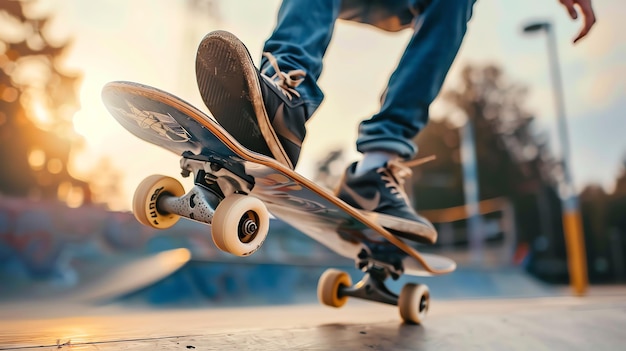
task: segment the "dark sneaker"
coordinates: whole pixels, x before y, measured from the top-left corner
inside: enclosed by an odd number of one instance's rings
[[[276,73],[273,77],[268,77],[257,70],[248,51],[242,42],[232,34],[224,31],[215,31],[206,35],[199,46],[196,59],[196,74],[198,86],[203,100],[213,116],[231,135],[245,147],[251,150],[274,158],[291,169],[295,168],[306,132],[305,125],[308,116],[303,100],[295,89],[304,79],[305,73],[300,70],[288,72],[281,72],[272,56],[266,54]]]
[[[426,219],[417,214],[411,206],[403,188],[404,178],[411,174],[411,170],[400,163],[391,161],[383,167],[372,170],[358,176],[354,174],[356,162],[349,166],[344,175],[336,192],[339,198],[355,208],[362,210],[374,220],[394,234],[414,241],[431,244],[436,242],[437,233],[433,225]]]

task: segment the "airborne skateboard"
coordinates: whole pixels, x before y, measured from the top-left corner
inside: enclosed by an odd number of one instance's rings
[[[104,87],[102,97],[107,108],[120,124],[137,137],[181,156],[180,166],[184,177],[193,175],[195,186],[186,193],[181,184],[171,177],[156,175],[148,177],[138,187],[133,198],[133,213],[142,224],[156,228],[169,228],[182,216],[211,225],[212,238],[218,248],[233,255],[244,256],[250,255],[262,245],[269,231],[269,213],[299,230],[340,255],[352,259],[364,273],[363,280],[353,285],[347,273],[330,269],[323,274],[318,285],[318,297],[323,304],[335,307],[341,307],[350,296],[399,306],[400,315],[406,322],[421,323],[428,309],[430,293],[424,284],[406,284],[398,295],[388,290],[383,282],[388,278],[396,279],[402,275],[426,276],[450,273],[457,267],[453,260],[440,256],[420,253],[406,241],[393,235],[369,217],[346,204],[328,191],[269,157],[248,150],[232,137],[213,119],[191,105],[168,93],[148,86],[130,82],[111,82]]]

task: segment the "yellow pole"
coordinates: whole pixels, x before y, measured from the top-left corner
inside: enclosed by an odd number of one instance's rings
[[[578,296],[584,296],[587,290],[588,282],[587,264],[584,240],[582,222],[580,212],[577,206],[574,208],[565,208],[563,212],[563,222],[568,264],[568,269],[570,277],[570,284],[574,294]]]

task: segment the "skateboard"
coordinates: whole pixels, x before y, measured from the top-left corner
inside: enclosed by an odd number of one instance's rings
[[[418,252],[409,241],[395,236],[372,219],[340,200],[329,191],[271,158],[246,149],[211,117],[176,96],[155,88],[132,82],[110,82],[103,88],[102,97],[107,109],[122,126],[137,137],[181,156],[180,167],[184,177],[194,176],[194,187],[187,192],[177,180],[168,176],[152,175],[140,183],[134,195],[132,207],[135,216],[142,224],[156,228],[169,228],[181,217],[211,225],[212,240],[219,249],[237,256],[246,256],[256,252],[268,235],[270,214],[292,226],[340,255],[354,260],[357,267],[364,273],[362,280],[353,285],[347,272],[331,269],[323,273],[318,283],[318,297],[323,304],[334,307],[341,307],[349,296],[398,306],[401,318],[408,323],[421,323],[428,311],[430,295],[427,285],[407,283],[398,295],[387,289],[385,282],[388,278],[397,279],[404,274],[415,276],[429,276],[450,273],[456,269],[455,262],[445,257]]]

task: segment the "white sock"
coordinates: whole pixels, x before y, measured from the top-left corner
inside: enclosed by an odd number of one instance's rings
[[[392,152],[382,151],[373,151],[369,152],[365,152],[363,155],[363,159],[357,163],[355,171],[355,175],[358,176],[363,174],[371,170],[384,166],[390,160],[396,159],[400,156]]]

